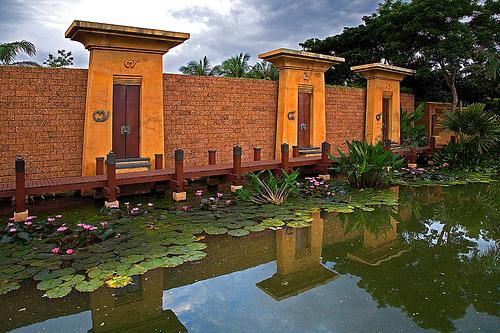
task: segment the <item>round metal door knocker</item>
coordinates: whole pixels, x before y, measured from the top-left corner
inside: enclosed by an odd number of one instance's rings
[[[109,118],[109,114],[107,111],[103,110],[97,110],[93,112],[93,117],[94,121],[99,122],[104,122]]]

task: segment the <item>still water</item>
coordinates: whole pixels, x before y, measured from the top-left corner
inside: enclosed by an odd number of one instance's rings
[[[432,188],[401,188],[395,190],[401,204],[396,207],[380,207],[372,212],[356,212],[348,215],[317,212],[310,228],[270,230],[242,237],[218,236],[206,238],[208,256],[202,260],[167,269],[156,269],[134,279],[134,283],[119,289],[101,288],[91,293],[73,292],[64,298],[52,300],[43,297],[33,281],[26,281],[21,288],[0,297],[0,332],[295,332],[500,332],[499,289],[500,283],[499,258],[500,186],[496,184]]]

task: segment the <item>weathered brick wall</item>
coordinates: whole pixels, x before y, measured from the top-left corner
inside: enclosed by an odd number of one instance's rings
[[[262,146],[262,159],[269,159],[274,158],[278,83],[271,81],[229,78],[201,77],[171,74],[164,74],[165,139],[165,151],[168,155],[166,159],[168,165],[173,165],[172,156],[175,149],[180,146],[185,152],[186,165],[208,165],[208,149],[217,149],[217,163],[226,163],[232,161],[232,146],[238,144],[242,146],[243,152],[242,160],[251,160],[253,156],[253,146]]]
[[[28,179],[56,178],[81,175],[87,70],[38,68],[0,67],[0,182],[14,181],[14,160],[16,155],[26,156]],[[231,162],[232,145],[239,144],[243,147],[243,160],[250,160],[253,156],[252,146],[262,146],[262,159],[274,158],[278,83],[269,81],[228,78],[200,77],[171,74],[164,74],[165,149],[167,166],[173,166],[173,151],[178,147],[185,149],[187,165],[207,165],[207,149],[217,149],[218,164]],[[366,93],[364,89],[333,87],[326,87],[327,140],[332,143],[334,148],[342,146],[346,140],[362,139],[364,134],[364,118]],[[406,110],[414,108],[413,95],[402,94],[402,106]]]
[[[341,147],[344,151],[346,147],[345,141],[362,140],[364,137],[364,131],[366,100],[366,89],[338,87],[326,87],[325,101],[326,123],[327,134],[326,138],[332,145],[332,152],[336,152],[336,148]]]
[[[413,94],[403,93],[401,95],[401,101],[402,109],[407,112],[413,112],[415,109],[415,105],[414,96]]]
[[[87,70],[67,69],[33,68],[11,67],[0,66],[0,182],[14,181],[14,161],[16,155],[23,155],[27,160],[27,166],[28,179],[55,178],[81,175],[81,162],[83,146],[83,133],[87,74]]]

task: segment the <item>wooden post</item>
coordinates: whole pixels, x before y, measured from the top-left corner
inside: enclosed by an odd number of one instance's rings
[[[330,161],[329,156],[331,148],[331,144],[326,141],[323,141],[321,147],[321,159],[319,167],[319,171],[320,171],[319,177],[324,180],[330,180],[330,175],[328,171],[329,167],[329,163]]]
[[[211,165],[215,165],[216,163],[216,150],[208,150],[208,164]]]
[[[436,145],[435,137],[434,136],[430,136],[432,137],[429,137],[429,155],[432,155],[434,153]]]
[[[281,146],[281,168],[283,172],[289,172],[289,146],[287,143],[283,143]]]
[[[299,151],[299,147],[297,146],[292,146],[292,157],[295,158],[299,157],[300,155]]]
[[[17,156],[15,163],[15,182],[16,186],[15,191],[15,205],[14,222],[20,222],[25,220],[28,216],[28,212],[25,201],[26,200],[25,177],[25,161],[23,157]]]
[[[452,143],[456,143],[456,137],[455,136],[451,136],[450,139],[450,140]]]
[[[173,185],[174,185],[173,200],[176,201],[181,201],[186,199],[186,193],[184,190],[185,183],[184,174],[184,151],[180,148],[176,149],[174,154],[175,164],[175,171]]]
[[[163,169],[163,154],[155,154],[155,170],[159,170]]]
[[[96,157],[96,175],[104,175],[104,157]]]
[[[254,161],[261,161],[261,152],[262,148],[260,147],[255,147],[253,148],[254,152]]]
[[[234,182],[231,186],[231,191],[234,192],[242,188],[241,169],[241,164],[242,150],[241,146],[237,145],[233,147],[233,165],[232,174],[228,177]]]
[[[117,192],[116,181],[116,157],[114,152],[110,151],[106,158],[106,165],[107,185],[106,189],[107,195],[107,200],[105,203],[105,207],[110,208],[119,208],[119,203],[116,196]]]

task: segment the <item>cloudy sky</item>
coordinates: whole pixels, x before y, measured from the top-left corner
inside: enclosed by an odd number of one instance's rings
[[[362,16],[373,12],[381,0],[133,0],[0,0],[0,42],[5,42],[25,39],[34,43],[38,51],[36,61],[43,63],[49,52],[55,54],[58,49],[72,50],[75,60],[75,67],[88,67],[88,54],[81,44],[64,38],[64,33],[74,19],[191,33],[191,38],[182,45],[171,50],[164,58],[164,71],[169,72],[177,72],[180,66],[193,59],[199,59],[206,55],[214,65],[239,52],[250,53],[252,63],[258,60],[256,54],[282,47],[298,49],[298,43],[312,37],[322,38],[340,32],[344,26],[352,26],[360,24]]]

